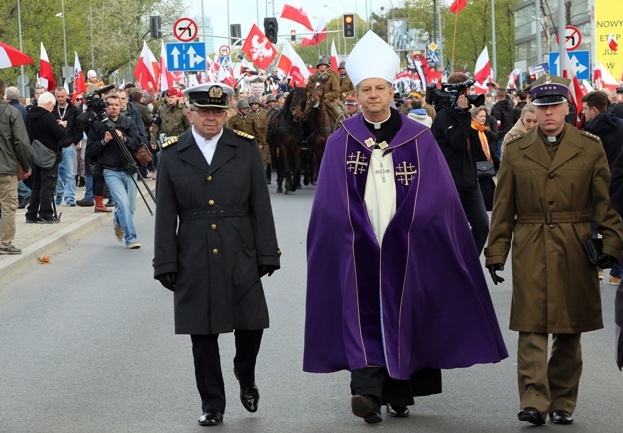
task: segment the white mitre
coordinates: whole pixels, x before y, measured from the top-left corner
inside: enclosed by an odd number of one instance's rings
[[[369,78],[381,78],[391,83],[393,82],[400,65],[400,59],[391,47],[376,34],[370,30],[358,41],[352,50],[346,61],[346,69],[349,77],[355,87],[363,80]]]

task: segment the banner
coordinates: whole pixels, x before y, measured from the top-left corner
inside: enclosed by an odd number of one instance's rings
[[[594,36],[595,46],[595,55],[594,64],[597,65],[601,62],[611,75],[617,80],[621,80],[623,73],[623,49],[613,50],[612,36],[614,37],[617,46],[620,44],[623,33],[623,11],[620,0],[599,0],[594,2],[595,20]]]

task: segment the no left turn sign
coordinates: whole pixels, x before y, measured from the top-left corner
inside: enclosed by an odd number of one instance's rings
[[[565,45],[567,51],[572,51],[577,49],[580,45],[582,41],[582,37],[580,31],[577,27],[568,25],[565,29]],[[560,41],[558,35],[556,39],[558,44],[560,45]]]
[[[190,18],[185,17],[177,20],[174,24],[173,28],[173,32],[175,37],[182,42],[189,42],[194,40],[197,36],[198,32],[198,28],[196,22]]]

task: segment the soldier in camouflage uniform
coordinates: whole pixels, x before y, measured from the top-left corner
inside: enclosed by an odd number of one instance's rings
[[[249,99],[250,105],[250,111],[249,115],[255,117],[257,125],[259,129],[259,133],[256,137],[256,139],[265,168],[267,183],[271,184],[271,171],[272,173],[270,154],[270,149],[269,145],[266,141],[266,118],[268,111],[261,108],[260,97],[253,97]]]
[[[181,93],[178,89],[172,88],[165,93],[166,104],[162,105],[157,111],[158,115],[152,124],[152,128],[150,142],[152,146],[157,144],[160,140],[160,134],[164,134],[166,138],[162,141],[166,141],[168,138],[178,136],[190,128],[190,122],[186,114],[187,110],[179,101]]]
[[[255,116],[249,115],[250,107],[249,102],[245,99],[239,99],[236,106],[238,114],[228,120],[228,128],[247,133],[255,138],[260,137],[260,132]]]

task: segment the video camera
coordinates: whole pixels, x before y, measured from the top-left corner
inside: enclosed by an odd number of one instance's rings
[[[458,108],[456,105],[456,101],[460,95],[464,93],[465,89],[469,88],[477,82],[472,78],[471,78],[460,83],[443,83],[441,86],[441,90],[437,88],[435,83],[431,83],[427,85],[426,96],[426,103],[435,106],[436,109],[443,107]],[[485,104],[485,95],[466,95],[469,104],[477,107]]]
[[[115,88],[115,86],[111,84],[93,92],[85,96],[86,101],[88,109],[96,113],[100,117],[105,110],[108,104],[102,97],[103,94]]]

